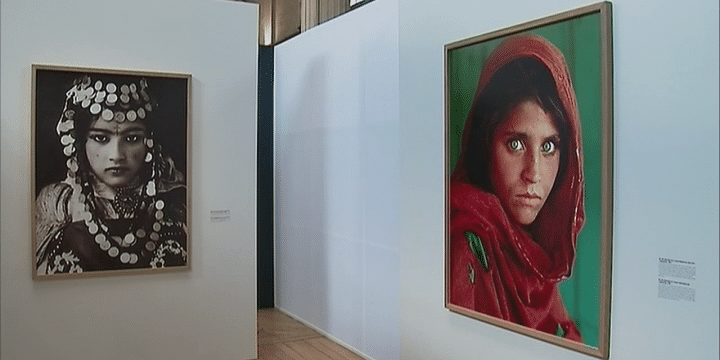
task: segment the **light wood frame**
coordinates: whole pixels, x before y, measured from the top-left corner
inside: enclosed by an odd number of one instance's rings
[[[106,69],[32,64],[31,114],[32,150],[31,154],[32,214],[31,262],[33,280],[48,280],[117,275],[163,273],[191,270],[191,222],[192,214],[190,186],[191,182],[191,88],[192,78],[190,74],[112,69]],[[170,157],[183,179],[173,184],[176,189],[183,188],[178,204],[185,209],[183,229],[177,239],[181,239],[184,231],[186,261],[172,266],[162,267],[140,267],[130,268],[112,267],[107,269],[69,273],[43,274],[38,271],[37,253],[39,243],[37,227],[38,226],[36,197],[42,188],[50,184],[63,182],[68,172],[67,157],[63,152],[66,144],[62,143],[57,126],[63,114],[67,91],[73,87],[73,81],[87,74],[94,82],[98,79],[108,79],[102,84],[104,93],[109,94],[105,86],[110,82],[117,82],[115,93],[119,96],[116,104],[120,104],[121,84],[138,84],[143,80],[148,84],[147,91],[154,106],[152,117],[154,131],[151,135],[152,143],[144,142],[148,153],[154,146],[166,159]],[[160,209],[151,208],[155,215],[161,217]],[[124,248],[118,246],[120,253],[114,257],[120,258]],[[138,111],[132,115],[139,121]],[[165,216],[156,223],[167,221]],[[147,110],[148,119],[152,114]],[[137,238],[138,242],[145,239]]]
[[[473,37],[448,44],[444,47],[445,121],[445,192],[445,307],[453,312],[467,316],[522,334],[600,358],[605,359],[609,357],[611,285],[611,274],[613,214],[613,113],[612,19],[612,6],[610,2],[601,2]],[[458,127],[453,128],[451,117],[467,117],[467,110],[461,111],[453,107],[453,98],[463,97],[471,102],[475,89],[465,89],[466,93],[458,94],[456,89],[450,83],[450,53],[460,50],[513,36],[528,33],[536,33],[555,25],[570,22],[587,17],[596,17],[599,24],[595,36],[599,45],[598,69],[599,95],[592,110],[599,114],[596,136],[588,139],[583,132],[583,141],[586,154],[591,146],[597,163],[597,186],[592,194],[586,194],[586,197],[595,196],[597,211],[589,215],[595,217],[589,220],[595,224],[597,231],[591,240],[596,250],[595,265],[599,270],[593,286],[597,287],[597,299],[594,305],[597,309],[595,315],[597,338],[590,341],[583,339],[584,343],[569,340],[507,321],[450,303],[450,270],[451,266],[450,251],[450,180],[459,147],[459,141],[454,141],[453,136],[457,139]],[[479,71],[468,76],[476,83],[479,77]],[[573,80],[576,92],[585,85]],[[581,111],[581,124],[584,116]],[[458,129],[462,135],[462,126]],[[588,167],[586,160],[584,168]],[[583,251],[580,247],[577,252]]]

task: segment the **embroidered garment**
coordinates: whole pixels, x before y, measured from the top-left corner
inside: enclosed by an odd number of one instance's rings
[[[137,209],[126,217],[118,217],[122,212],[115,212],[112,200],[99,197],[94,198],[95,211],[108,231],[99,231],[87,223],[82,210],[84,205],[74,193],[71,186],[62,182],[46,186],[38,196],[36,217],[38,236],[41,240],[37,252],[38,273],[50,274],[61,273],[71,273],[91,271],[182,266],[187,263],[187,247],[185,197],[186,191],[185,186],[176,186],[170,191],[162,192],[151,202],[147,198],[139,203]],[[162,204],[162,216],[158,216],[157,202]],[[160,230],[154,233],[154,229]]]
[[[557,289],[557,280],[548,277],[552,272],[552,253],[532,240],[529,233],[511,223],[497,198],[467,183],[452,183],[451,214],[451,284],[450,303],[552,334],[565,334],[565,338],[580,341],[580,335],[575,325],[567,314],[561,297]],[[474,236],[479,238],[481,249],[474,249],[468,238]]]

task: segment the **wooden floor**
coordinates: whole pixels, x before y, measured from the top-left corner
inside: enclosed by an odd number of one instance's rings
[[[258,360],[274,359],[283,360],[322,360],[326,359],[335,360],[364,360],[364,358],[334,342],[312,329],[297,321],[277,309],[258,309]]]

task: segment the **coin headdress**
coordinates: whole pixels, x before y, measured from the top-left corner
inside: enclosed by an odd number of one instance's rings
[[[148,125],[150,114],[156,106],[147,92],[148,86],[146,79],[141,79],[137,83],[117,84],[113,82],[103,83],[102,79],[93,82],[90,76],[86,75],[75,80],[74,84],[66,93],[66,99],[64,108],[56,128],[64,154],[67,158],[68,178],[76,179],[75,183],[84,183],[88,181],[88,177],[81,168],[86,167],[78,156],[82,154],[77,145],[84,143],[85,139],[78,138],[83,136],[79,122],[84,122],[87,126],[95,121],[135,122],[140,121]],[[153,139],[153,133],[149,131],[144,141],[148,151],[145,156],[145,163],[152,163],[149,179],[145,185],[144,193],[148,196],[154,196],[156,192],[156,179],[160,176],[162,161],[157,161],[161,154]]]

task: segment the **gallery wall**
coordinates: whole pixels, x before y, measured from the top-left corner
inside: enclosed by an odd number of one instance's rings
[[[368,4],[314,28],[277,46],[275,50],[275,147],[276,305],[355,350],[377,359],[399,359],[399,270],[400,260],[399,223],[399,166],[397,2],[393,0],[379,0]]]
[[[615,93],[614,236],[610,358],[617,360],[650,359],[718,359],[718,25],[718,2],[702,1],[692,3],[618,0],[613,3]],[[400,277],[401,357],[405,359],[591,359],[585,355],[452,313],[443,308],[443,182],[443,113],[443,46],[452,42],[585,5],[585,2],[572,0],[480,2],[473,0],[442,2],[422,0],[399,0],[399,66],[400,106],[399,158],[401,253]],[[694,301],[669,300],[658,296],[659,257],[695,262],[698,275],[692,284],[697,293]]]
[[[61,2],[3,1],[1,7],[1,164],[0,210],[2,227],[0,240],[1,318],[1,359],[245,359],[256,357],[256,290],[255,209],[257,50],[258,6],[242,2],[195,0],[139,0],[121,1],[73,0]],[[31,281],[31,204],[33,200],[31,185],[31,64],[70,65],[84,67],[188,73],[192,75],[191,130],[191,256],[191,270],[187,272],[41,281]],[[227,211],[225,221],[211,223],[212,210]]]

